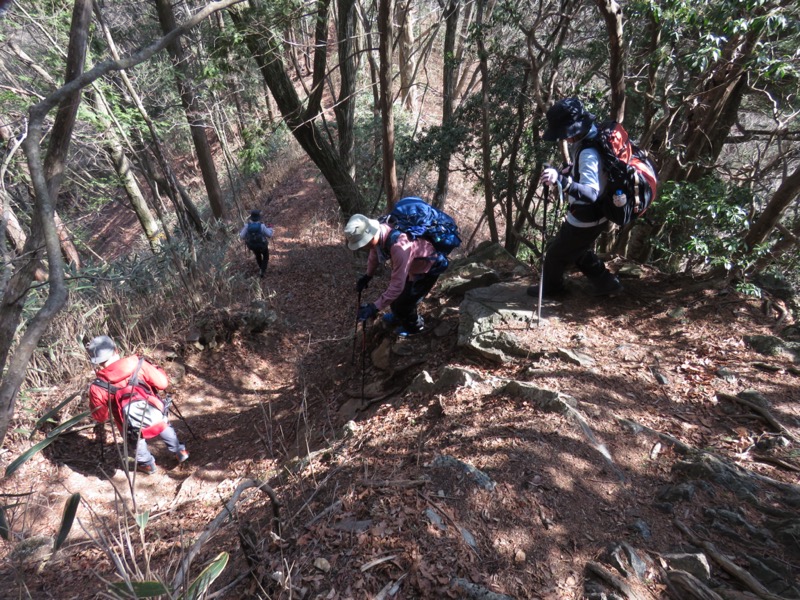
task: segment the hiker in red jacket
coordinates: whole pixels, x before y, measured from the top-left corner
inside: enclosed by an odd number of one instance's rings
[[[97,379],[89,386],[89,400],[93,419],[99,423],[106,423],[111,412],[118,429],[126,438],[129,445],[135,445],[136,471],[149,475],[156,472],[155,459],[149,451],[146,440],[157,436],[161,438],[180,463],[186,461],[189,455],[168,420],[164,403],[156,393],[169,387],[169,379],[162,369],[135,355],[121,358],[112,339],[107,336],[99,336],[92,339],[87,346],[90,359],[95,367]]]

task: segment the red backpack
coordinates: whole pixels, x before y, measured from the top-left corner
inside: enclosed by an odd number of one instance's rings
[[[97,385],[108,392],[114,413],[118,421],[124,422],[124,430],[138,436],[140,431],[143,438],[149,439],[158,435],[166,426],[167,422],[166,415],[168,408],[157,394],[145,383],[138,380],[138,374],[144,360],[141,356],[136,368],[126,385],[122,387],[117,387],[105,380],[98,378],[93,381],[92,385]]]
[[[626,224],[645,213],[657,195],[658,178],[656,169],[646,152],[630,141],[628,133],[621,124],[614,121],[607,121],[598,126],[598,135],[590,140],[585,140],[583,145],[595,148],[600,152],[607,177],[607,184],[604,192],[599,200],[605,216],[611,221],[621,226]]]

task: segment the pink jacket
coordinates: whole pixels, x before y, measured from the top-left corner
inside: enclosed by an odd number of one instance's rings
[[[379,311],[388,306],[399,297],[408,281],[413,280],[416,276],[429,272],[434,262],[432,258],[437,257],[437,252],[429,241],[419,238],[412,241],[404,234],[400,234],[395,243],[391,246],[389,258],[391,259],[392,271],[389,285],[375,303]],[[373,275],[379,263],[379,255],[391,230],[387,224],[381,224],[379,244],[370,250],[365,274]]]

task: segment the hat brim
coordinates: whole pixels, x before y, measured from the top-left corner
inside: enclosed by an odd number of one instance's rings
[[[560,124],[555,126],[549,125],[546,128],[542,136],[542,139],[549,142],[581,136],[587,133],[595,119],[595,115],[590,113],[585,113],[580,120],[565,126]]]
[[[361,249],[372,241],[380,231],[380,224],[377,220],[371,219],[367,219],[364,232],[356,239],[351,240],[347,242],[347,245],[350,250],[355,251]]]

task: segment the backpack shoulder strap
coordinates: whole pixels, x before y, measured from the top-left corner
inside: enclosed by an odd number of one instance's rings
[[[116,394],[119,389],[115,386],[114,386],[109,382],[99,378],[96,378],[91,385],[95,385],[105,390],[113,396]]]

